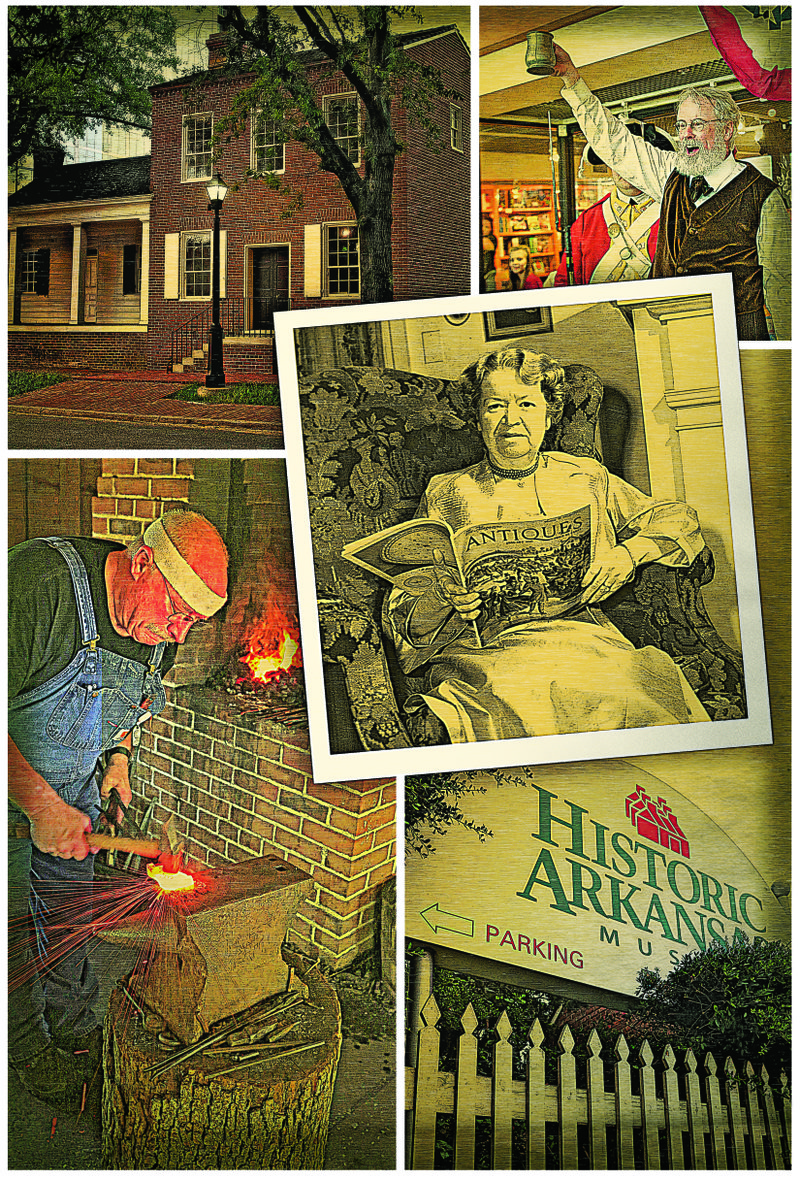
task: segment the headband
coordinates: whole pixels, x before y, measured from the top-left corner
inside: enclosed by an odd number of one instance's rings
[[[155,563],[161,573],[180,596],[192,609],[205,616],[210,616],[217,612],[226,602],[228,596],[215,593],[190,566],[168,535],[161,519],[156,519],[145,529],[142,539],[152,550]]]

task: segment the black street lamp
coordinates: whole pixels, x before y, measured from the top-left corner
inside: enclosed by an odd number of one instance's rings
[[[225,386],[226,380],[223,365],[223,334],[220,318],[220,210],[228,189],[218,172],[216,177],[206,184],[206,189],[209,199],[209,209],[213,209],[214,213],[212,260],[212,319],[209,331],[209,353],[207,374],[205,383],[208,388],[219,388]]]

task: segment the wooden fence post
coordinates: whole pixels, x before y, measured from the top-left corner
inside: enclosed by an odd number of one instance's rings
[[[601,1057],[602,1043],[596,1029],[592,1029],[587,1045],[589,1056],[587,1064],[587,1103],[590,1141],[590,1156],[592,1169],[607,1170],[607,1155],[603,1063]]]
[[[577,1129],[577,1100],[575,1059],[573,1055],[574,1039],[568,1026],[564,1026],[558,1041],[563,1052],[558,1061],[558,1091],[561,1151],[560,1170],[578,1170]]]
[[[764,1132],[763,1120],[758,1100],[756,1076],[752,1064],[748,1061],[745,1065],[744,1071],[747,1085],[746,1101],[751,1145],[753,1157],[753,1168],[757,1170],[763,1170],[765,1166],[764,1146],[763,1142]]]
[[[494,1045],[493,1054],[492,1106],[493,1120],[493,1151],[492,1170],[511,1170],[512,1097],[511,1093],[512,1071],[512,1047],[508,1040],[513,1030],[507,1014],[504,1009],[495,1026],[499,1039]]]
[[[684,1169],[682,1142],[682,1126],[677,1074],[675,1070],[676,1057],[672,1046],[668,1044],[662,1054],[662,1059],[666,1067],[663,1076],[664,1107],[667,1136],[669,1165],[671,1169]]]
[[[692,1164],[694,1169],[706,1169],[704,1138],[704,1114],[703,1105],[700,1098],[700,1079],[697,1074],[697,1061],[693,1052],[690,1048],[686,1053],[685,1062],[687,1071],[686,1080],[687,1098],[686,1102],[692,1155]]]
[[[715,1169],[722,1170],[727,1170],[727,1158],[724,1139],[724,1125],[719,1082],[717,1075],[717,1064],[714,1057],[708,1052],[704,1062],[708,1074],[706,1078],[707,1105],[709,1124],[713,1147]]]
[[[477,1043],[474,1034],[478,1022],[470,1002],[462,1015],[461,1022],[463,1031],[458,1046],[457,1078],[455,1096],[456,1133],[454,1166],[456,1170],[473,1170],[475,1159],[475,1113],[477,1078]]]
[[[724,1072],[727,1091],[727,1101],[731,1136],[733,1145],[734,1165],[735,1169],[746,1169],[747,1165],[744,1144],[741,1102],[736,1069],[731,1057],[727,1057],[724,1066]]]
[[[545,1070],[544,1035],[538,1017],[531,1027],[528,1034],[529,1049],[527,1061],[527,1094],[528,1154],[527,1165],[529,1170],[544,1170],[546,1161],[545,1142]]]
[[[642,1066],[640,1076],[640,1102],[645,1160],[645,1169],[656,1170],[661,1168],[660,1159],[657,1111],[657,1103],[655,1093],[655,1075],[652,1065],[654,1056],[648,1041],[644,1040],[641,1046],[639,1055]]]
[[[620,1034],[617,1039],[615,1047],[617,1058],[615,1069],[615,1088],[616,1115],[618,1135],[618,1162],[621,1170],[635,1170],[635,1160],[633,1142],[633,1103],[631,1087],[631,1066],[629,1062],[630,1050],[624,1036]]]
[[[783,1115],[784,1127],[787,1150],[791,1159],[791,1147],[792,1143],[791,1136],[792,1125],[791,1106],[791,1100],[789,1096],[788,1079],[784,1070],[780,1075],[780,1080],[783,1097]]]
[[[436,1098],[438,1091],[439,1033],[436,1025],[441,1013],[432,993],[422,1008],[421,1017],[424,1027],[419,1031],[416,1076],[413,1134],[412,1169],[433,1170],[435,1155],[436,1112]]]
[[[763,1090],[764,1104],[766,1112],[766,1127],[772,1154],[772,1169],[783,1169],[783,1160],[780,1119],[776,1110],[770,1078],[766,1066],[762,1065],[760,1073]]]

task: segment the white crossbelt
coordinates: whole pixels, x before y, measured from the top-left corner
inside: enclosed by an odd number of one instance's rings
[[[651,268],[652,262],[647,249],[647,240],[651,229],[658,219],[660,212],[660,204],[655,200],[638,216],[629,229],[621,225],[614,216],[611,197],[602,206],[607,228],[616,225],[620,231],[616,237],[610,233],[610,245],[605,255],[601,258],[591,276],[590,283],[605,282],[620,263],[631,269],[637,278],[645,277]],[[623,250],[628,251],[628,256],[623,257]]]

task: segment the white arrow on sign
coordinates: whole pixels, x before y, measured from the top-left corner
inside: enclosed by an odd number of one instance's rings
[[[429,927],[436,933],[442,930],[470,937],[474,937],[474,920],[440,910],[438,902],[420,912],[420,915]],[[432,912],[436,915],[432,920],[429,916]]]

